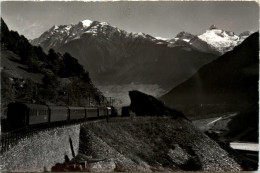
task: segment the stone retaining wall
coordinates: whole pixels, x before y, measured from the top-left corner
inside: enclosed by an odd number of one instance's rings
[[[73,126],[62,127],[40,132],[30,137],[25,138],[19,141],[18,144],[12,147],[7,151],[0,156],[1,161],[0,166],[0,171],[13,172],[41,172],[45,170],[49,171],[56,163],[64,163],[64,156],[67,155],[71,160],[72,156],[72,152],[71,150],[70,139],[71,139],[74,151],[76,156],[78,153],[79,141],[80,125],[75,125]]]

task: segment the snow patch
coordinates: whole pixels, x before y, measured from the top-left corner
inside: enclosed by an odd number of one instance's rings
[[[93,30],[88,31],[84,32],[84,33],[91,34],[97,34],[97,32]]]
[[[109,25],[107,22],[102,22],[100,23],[102,26]]]
[[[54,25],[54,30],[57,30],[59,27],[56,25]]]
[[[136,33],[138,32],[133,32],[133,36],[135,37],[139,37],[139,36],[144,38],[145,36],[145,34],[140,32]]]
[[[201,40],[208,42],[210,44],[214,44],[212,45],[217,44],[219,46],[230,46],[230,44],[232,44],[236,43],[239,39],[239,37],[235,35],[233,36],[229,36],[225,31],[219,30],[207,30],[206,33],[203,34],[198,36]]]
[[[65,30],[69,31],[71,29],[71,25],[69,25],[65,27]]]
[[[166,41],[170,39],[167,38],[159,37],[154,37],[158,40],[162,40]]]
[[[183,41],[188,42],[191,40],[189,39],[183,39]]]
[[[94,21],[88,20],[83,20],[85,21],[81,21],[84,27],[89,27],[93,22]]]
[[[225,31],[218,29],[211,29],[213,30],[208,30],[203,34],[199,35],[198,38],[206,42],[210,45],[218,49],[219,52],[221,52],[221,54],[225,53],[225,48],[231,49],[238,44],[239,40],[240,42],[239,36],[235,35],[231,35],[229,34]]]

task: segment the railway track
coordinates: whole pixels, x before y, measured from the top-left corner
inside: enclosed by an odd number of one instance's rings
[[[124,117],[118,116],[120,117],[116,117],[112,116],[114,117],[100,117],[84,120],[83,120],[76,122],[72,122],[60,124],[45,124],[41,126],[30,128],[28,129],[24,128],[9,132],[2,132],[0,136],[1,142],[0,147],[0,154],[4,153],[5,152],[13,146],[14,146],[20,141],[24,139],[29,138],[38,133],[41,132],[52,130],[56,128],[62,128],[70,126],[79,125],[89,124],[90,125],[96,123],[104,122],[115,123],[130,121],[134,121],[136,123],[141,123],[146,122],[153,121],[154,117],[148,117],[150,116],[144,117],[134,117],[136,118],[130,117]]]
[[[3,153],[13,146],[17,144],[20,140],[31,137],[36,134],[40,132],[48,131],[57,128],[62,128],[66,127],[71,126],[82,124],[89,124],[93,123],[106,122],[108,121],[107,117],[102,117],[97,118],[94,118],[90,120],[80,121],[71,123],[57,124],[50,124],[52,125],[46,124],[42,125],[42,126],[30,128],[28,129],[24,128],[9,132],[2,132],[0,136],[1,142],[0,146],[1,146],[0,152],[1,154]]]

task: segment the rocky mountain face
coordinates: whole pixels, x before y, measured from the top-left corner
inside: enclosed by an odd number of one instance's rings
[[[128,38],[129,43],[131,39],[139,39],[139,41],[145,38],[146,41],[155,42],[153,43],[163,44],[165,41],[158,39],[155,38],[147,34],[141,33],[129,33],[116,27],[112,26],[108,23],[88,20],[84,20],[74,25],[73,24],[67,25],[54,26],[47,31],[43,33],[40,37],[33,40],[32,41],[33,44],[40,44],[43,48],[43,49],[47,51],[51,48],[55,48],[56,49],[65,44],[73,40],[75,40],[80,39],[83,34],[87,34],[93,36],[101,37],[115,41],[117,40],[113,40],[119,37],[120,35],[122,38]]]
[[[212,62],[204,66],[194,75],[186,81],[174,88],[161,98],[168,105],[172,106],[178,104],[205,104],[203,105],[210,104],[227,105],[229,104],[236,105],[236,109],[240,110],[258,102],[258,92],[259,62],[258,58],[259,42],[259,35],[258,32],[248,37],[245,41],[236,47],[232,51],[228,52]]]
[[[188,49],[184,46],[174,47],[169,46],[170,42],[167,40],[153,37],[147,34],[141,33],[130,33],[112,26],[107,23],[87,20],[86,20],[73,25],[54,26],[44,33],[38,38],[31,41],[35,45],[41,45],[46,52],[49,48],[53,48],[61,53],[68,52],[79,60],[89,72],[93,79],[94,83],[103,85],[106,84],[128,84],[132,83],[139,84],[159,84],[165,89],[169,89],[173,86],[175,86],[196,72],[198,68],[218,57],[213,54],[199,51],[192,49]],[[191,37],[191,35],[179,34],[181,38]]]
[[[124,107],[122,109],[122,116],[128,116],[132,113],[133,113],[137,116],[141,116],[145,115],[152,116],[169,116],[175,119],[180,118],[182,118],[188,120],[182,113],[170,108],[166,107],[163,103],[152,96],[141,92],[136,90],[132,90],[134,91],[129,91],[129,95],[131,102],[130,106]]]

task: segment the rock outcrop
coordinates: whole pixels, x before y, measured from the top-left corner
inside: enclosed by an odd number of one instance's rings
[[[130,106],[126,107],[124,107],[122,112],[123,116],[124,116],[128,115],[130,111],[134,113],[138,116],[170,116],[174,118],[178,118],[181,117],[185,119],[187,119],[182,113],[170,108],[166,107],[163,102],[162,102],[158,100],[152,96],[146,94],[139,91],[133,90],[134,91],[129,91],[129,95],[131,100],[131,102]]]

